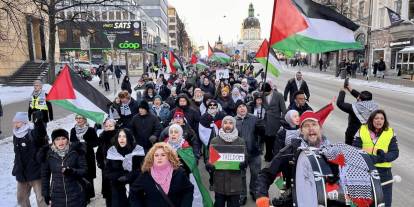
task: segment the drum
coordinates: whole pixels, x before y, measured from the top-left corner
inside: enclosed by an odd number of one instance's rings
[[[318,153],[318,150],[306,149],[302,149],[298,153],[294,175],[292,188],[293,200],[294,206],[303,207],[318,207],[349,206],[351,202],[350,200],[346,198],[343,188],[340,185],[339,170],[339,166],[328,162],[324,156]],[[378,172],[370,159],[369,155],[361,153],[362,156],[368,166],[372,190],[373,199],[372,207],[379,207],[384,206],[381,184]],[[339,186],[336,190],[328,189],[328,186]]]

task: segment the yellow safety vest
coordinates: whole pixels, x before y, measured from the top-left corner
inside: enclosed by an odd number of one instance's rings
[[[39,96],[35,98],[33,96],[32,99],[30,106],[33,109],[44,110],[48,110],[48,108],[45,100],[41,101],[39,101],[40,99],[40,94]]]
[[[389,145],[394,135],[393,129],[390,126],[387,131],[383,131],[375,144],[374,143],[371,138],[369,130],[367,125],[365,124],[361,126],[359,134],[362,141],[362,147],[368,154],[375,155],[377,154],[377,149],[381,149],[382,150],[386,153],[388,152]],[[375,164],[376,167],[387,168],[391,168],[393,163],[389,162],[384,162],[383,163],[379,163]]]

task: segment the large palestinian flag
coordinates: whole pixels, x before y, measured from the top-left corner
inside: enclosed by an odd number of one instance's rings
[[[213,164],[215,167],[215,169],[222,170],[239,170],[240,168],[240,163],[245,161],[245,146],[241,145],[210,145],[209,154],[209,163]]]
[[[231,60],[230,56],[225,53],[225,52],[215,48],[214,50],[208,43],[208,56],[211,61],[218,62],[224,64],[229,63]]]
[[[65,66],[55,81],[47,96],[47,100],[67,110],[68,110],[92,120],[97,123],[102,123],[107,116],[106,112],[108,111],[108,108],[111,103],[112,102],[96,89],[88,83],[77,74],[74,71],[70,70],[69,66],[65,64]]]
[[[280,74],[280,70],[282,67],[278,60],[277,61],[276,55],[272,48],[270,48],[270,52],[268,53],[269,48],[269,44],[267,40],[265,38],[261,46],[256,54],[256,60],[260,63],[265,67],[266,67],[266,63],[268,65],[267,69],[273,76],[278,77]]]
[[[359,26],[347,18],[326,6],[316,3],[311,0],[275,0],[274,7],[270,43],[273,48],[282,51],[299,51],[311,53],[318,53],[343,49],[362,49],[361,43],[355,41],[354,32]]]
[[[204,185],[202,181],[201,175],[198,168],[195,157],[193,153],[193,149],[190,147],[184,147],[176,151],[179,156],[185,163],[187,165],[191,172],[190,176],[190,180],[193,184],[194,186],[193,205],[191,206],[196,206],[211,207],[213,206],[213,202],[208,191]]]

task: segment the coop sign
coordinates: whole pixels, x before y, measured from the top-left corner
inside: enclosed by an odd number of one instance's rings
[[[126,41],[119,43],[119,45],[118,45],[120,49],[138,49],[140,48],[140,44],[136,42],[133,42]]]

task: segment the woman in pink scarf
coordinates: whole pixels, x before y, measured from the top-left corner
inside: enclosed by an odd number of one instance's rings
[[[180,165],[179,159],[175,151],[166,143],[156,143],[149,151],[146,156],[142,168],[142,173],[130,187],[130,192],[131,206],[172,207],[189,207],[192,205],[194,188],[187,175]]]

